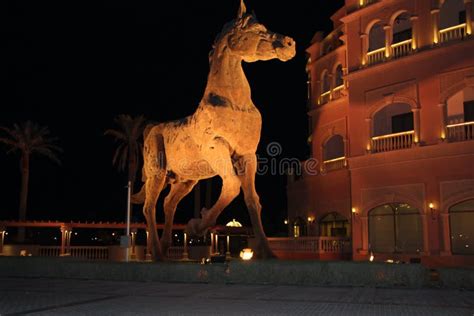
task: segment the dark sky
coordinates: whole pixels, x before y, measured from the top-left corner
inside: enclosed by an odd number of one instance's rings
[[[62,220],[121,220],[125,218],[126,176],[117,172],[111,165],[114,144],[112,139],[103,136],[104,130],[114,127],[113,118],[118,114],[145,115],[149,120],[160,121],[173,120],[192,114],[201,99],[209,69],[208,54],[215,37],[226,23],[236,16],[239,0],[172,1],[166,4],[162,1],[101,0],[89,1],[4,1],[0,2],[0,29],[4,54],[0,61],[0,125],[9,126],[16,122],[31,120],[48,126],[65,152],[61,153],[62,166],[57,166],[42,157],[33,158],[31,165],[28,218]],[[254,10],[259,21],[273,31],[293,37],[297,44],[297,56],[289,62],[271,61],[243,65],[252,88],[252,99],[263,115],[263,128],[259,152],[263,157],[268,143],[279,142],[284,152],[276,158],[291,157],[304,159],[308,152],[306,141],[307,135],[305,49],[317,30],[330,31],[330,15],[343,5],[343,0],[281,1],[246,0],[248,11]],[[264,224],[270,234],[284,230],[283,221],[286,215],[285,177],[276,175],[258,176],[257,185],[263,207]],[[3,146],[0,155],[0,219],[11,219],[17,216],[20,179],[18,156],[6,154]],[[234,218],[249,223],[241,195],[219,218],[219,224]],[[179,206],[175,221],[184,223],[193,215],[193,203],[191,194]],[[214,179],[214,199],[218,197],[219,181]],[[137,207],[134,212],[137,219],[143,220]]]

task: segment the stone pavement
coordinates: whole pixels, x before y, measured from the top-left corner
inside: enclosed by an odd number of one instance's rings
[[[130,282],[87,280],[28,278],[4,278],[0,279],[0,315],[122,315],[284,315],[443,315],[474,315],[474,291],[468,291],[437,289],[412,289],[311,287],[305,286],[246,285],[164,283],[148,282]]]

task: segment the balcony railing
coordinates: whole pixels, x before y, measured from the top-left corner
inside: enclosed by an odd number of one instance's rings
[[[408,55],[412,50],[412,39],[411,39],[396,43],[391,45],[393,56],[393,58],[399,58]]]
[[[70,246],[67,255],[71,257],[89,260],[109,260],[109,248],[105,246]],[[51,257],[60,256],[61,246],[41,246],[39,249],[39,256]]]
[[[368,52],[367,55],[367,63],[370,65],[378,63],[383,62],[385,57],[385,48],[381,48]]]
[[[391,151],[409,148],[413,146],[414,140],[414,131],[408,131],[404,132],[391,134],[380,136],[372,137],[371,141],[372,143],[371,151],[375,153]]]
[[[474,122],[467,122],[463,123],[453,124],[447,125],[447,133],[448,141],[453,142],[465,141],[470,140],[474,140]]]
[[[342,95],[341,91],[344,89],[344,85],[342,85],[335,87],[332,91],[332,95],[331,99],[333,100],[338,99],[342,97]]]
[[[331,91],[327,91],[327,92],[322,93],[320,96],[319,104],[321,105],[329,102],[330,101]]]
[[[322,236],[318,237],[305,237],[291,238],[287,237],[279,238],[267,238],[271,249],[275,251],[303,252],[310,253],[349,253],[352,251],[350,239],[342,237],[327,237]]]
[[[323,161],[324,171],[325,171],[327,172],[346,168],[347,163],[346,158],[344,157],[340,157],[338,158],[332,159]]]
[[[444,43],[449,41],[463,39],[466,33],[466,23],[465,23],[458,25],[444,29],[439,31],[439,35],[440,43]]]

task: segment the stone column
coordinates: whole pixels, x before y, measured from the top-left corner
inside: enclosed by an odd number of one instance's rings
[[[151,244],[150,235],[148,231],[146,231],[146,245],[145,256],[145,260],[150,261],[151,259],[151,250],[150,246]]]
[[[428,221],[429,215],[425,214],[421,214],[423,215],[420,215],[422,223],[423,237],[423,250],[422,254],[424,255],[428,255],[430,254],[429,243],[429,228]]]
[[[391,25],[384,25],[383,28],[385,32],[385,58],[390,58],[392,55],[392,47],[391,47],[393,40],[392,28]]]
[[[211,244],[210,249],[211,247],[211,256],[214,252],[214,247],[215,249],[214,242],[214,233],[211,232],[210,234]]]
[[[366,124],[367,138],[366,151],[367,153],[371,153],[372,149],[372,143],[371,139],[372,131],[372,118],[369,117],[365,119]]]
[[[359,254],[365,255],[368,254],[369,250],[368,231],[368,216],[360,216],[361,223],[360,227],[361,231],[362,243],[362,248],[359,252]]]
[[[0,257],[3,253],[4,240],[5,234],[6,232],[4,228],[0,228]]]
[[[413,140],[415,145],[419,145],[420,141],[420,109],[418,108],[413,108],[412,110],[413,114],[414,132],[414,140]]]
[[[360,34],[361,42],[361,62],[362,66],[365,66],[367,63],[368,42],[368,34],[364,33],[362,33]]]
[[[443,243],[443,247],[441,251],[441,255],[444,256],[448,256],[452,255],[451,250],[450,226],[449,221],[449,213],[445,212],[444,212],[440,214],[441,222],[441,228]]]
[[[440,110],[441,122],[440,140],[444,142],[447,138],[447,105],[444,101],[443,103],[439,103],[438,106]]]
[[[335,86],[335,77],[332,73],[328,74],[328,78],[330,87],[330,101],[333,100],[333,90]]]
[[[137,259],[136,250],[136,240],[137,230],[136,228],[132,230],[131,235],[131,251],[130,258],[131,260],[135,260]]]
[[[231,258],[230,247],[230,235],[227,235],[226,238],[227,245],[226,254],[226,259],[230,259]]]
[[[433,44],[438,44],[440,40],[439,37],[439,19],[440,9],[438,8],[431,10],[432,20],[433,41]]]
[[[71,244],[72,232],[72,228],[68,228],[66,235],[66,253],[69,255],[71,255]]]
[[[67,231],[68,233],[67,227],[63,226],[60,227],[61,235],[61,241],[60,252],[60,256],[64,256],[66,253],[67,235],[68,235]]]
[[[411,23],[412,27],[412,50],[417,50],[418,48],[419,28],[418,17],[417,15],[412,15],[410,18]]]
[[[471,35],[472,33],[472,0],[464,0],[466,15],[466,33],[467,35]]]
[[[316,95],[318,96],[317,99],[317,104],[320,105],[322,104],[321,96],[323,88],[322,90],[322,87],[321,80],[316,80],[315,83]]]
[[[183,260],[188,260],[189,258],[188,249],[187,236],[186,232],[184,232],[183,249]]]
[[[344,166],[347,166],[347,160],[349,156],[349,143],[347,138],[345,136],[343,140],[344,148],[344,158],[345,156],[344,162]]]

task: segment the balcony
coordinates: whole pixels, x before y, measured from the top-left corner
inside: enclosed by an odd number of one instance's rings
[[[458,142],[463,141],[474,140],[474,120],[473,122],[469,122],[454,124],[447,125],[447,137],[449,142]]]
[[[412,49],[412,39],[411,39],[400,42],[391,45],[393,58],[399,58],[405,56],[406,56],[411,53]]]
[[[439,31],[439,39],[440,43],[444,43],[450,41],[463,39],[466,35],[466,23],[465,23],[458,25],[444,29]]]
[[[344,89],[344,85],[343,84],[336,87],[332,90],[332,95],[331,100],[335,100],[340,98],[342,97],[342,93],[340,92]]]
[[[319,103],[320,105],[325,104],[329,102],[331,98],[331,91],[327,91],[323,93],[320,96]]]
[[[368,52],[367,55],[367,62],[370,66],[371,65],[383,62],[385,58],[385,48],[381,48]]]
[[[405,149],[412,147],[414,140],[414,131],[408,131],[406,132],[397,133],[380,136],[372,137],[371,140],[371,152],[376,153],[392,151],[396,150]]]
[[[347,166],[347,161],[345,157],[341,157],[337,158],[324,161],[323,162],[323,170],[327,172],[343,169]]]

